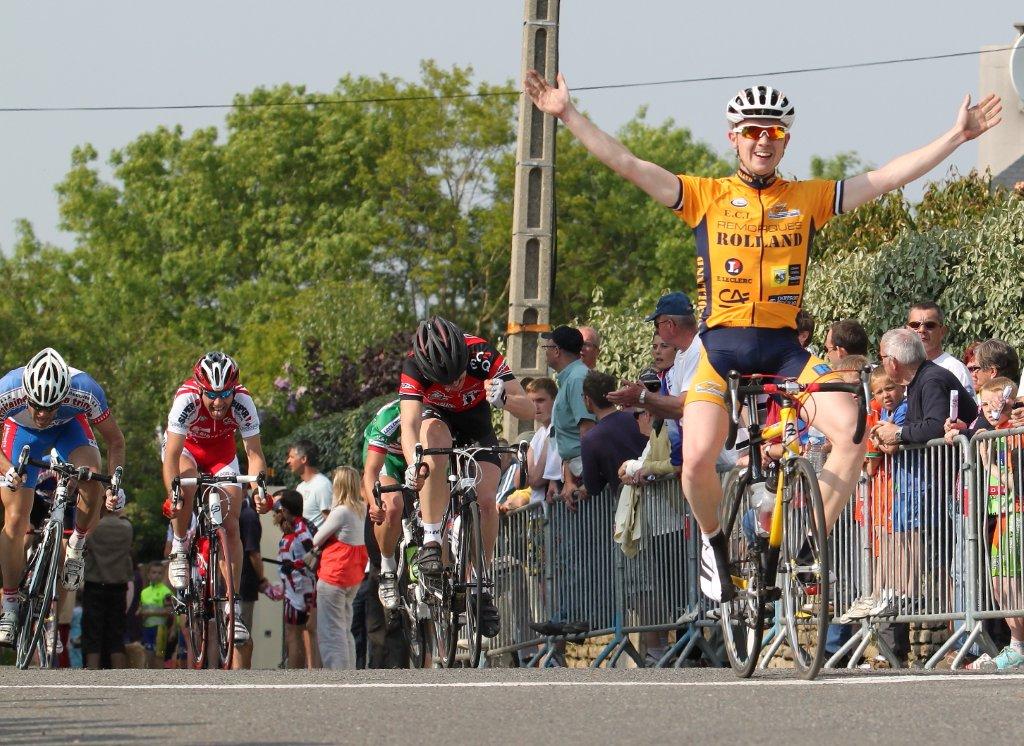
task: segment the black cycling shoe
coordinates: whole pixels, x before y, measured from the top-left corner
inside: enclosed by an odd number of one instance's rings
[[[499,634],[501,627],[499,612],[493,601],[492,597],[490,593],[480,593],[480,610],[479,628],[483,637],[492,638]]]
[[[442,574],[443,566],[440,544],[434,543],[430,544],[426,544],[420,548],[417,554],[416,563],[419,572],[427,576],[438,577]]]

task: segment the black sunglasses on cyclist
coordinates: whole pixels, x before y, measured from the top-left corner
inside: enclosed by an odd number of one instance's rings
[[[234,393],[233,389],[224,389],[226,390],[219,391],[203,390],[203,395],[212,400],[225,399],[229,397]]]
[[[934,321],[928,321],[924,322],[916,321],[908,322],[907,325],[910,329],[917,330],[923,326],[926,330],[931,331],[939,327],[941,323]]]
[[[48,413],[56,411],[61,405],[60,403],[55,404],[48,406],[40,406],[30,402],[29,403],[33,410],[40,413]]]

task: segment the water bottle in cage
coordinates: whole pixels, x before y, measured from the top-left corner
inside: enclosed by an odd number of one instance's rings
[[[812,467],[815,473],[819,475],[826,458],[825,449],[826,438],[822,432],[812,426],[808,428],[808,441],[806,446],[805,455]]]
[[[220,495],[217,490],[212,489],[208,491],[209,509],[211,520],[215,525],[221,525],[223,521]]]
[[[771,462],[766,469],[765,480],[753,487],[753,495],[751,501],[751,507],[756,510],[755,527],[756,535],[766,537],[770,534],[772,517],[775,505],[778,475],[775,462]]]

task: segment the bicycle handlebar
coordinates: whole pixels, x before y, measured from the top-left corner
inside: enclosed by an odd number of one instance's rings
[[[383,485],[379,480],[375,482],[373,489],[373,496],[378,508],[383,507],[382,495],[387,493],[396,492],[402,492],[404,496],[413,491],[408,489],[404,484]]]
[[[465,448],[452,447],[438,448],[425,448],[418,442],[415,447],[415,459],[414,464],[418,474],[425,478],[430,474],[429,465],[422,462],[423,456],[449,456],[464,452],[471,452],[474,456],[478,453],[499,454],[513,454],[517,456],[520,464],[518,479],[518,489],[526,487],[527,477],[527,453],[529,445],[526,441],[520,441],[514,446],[473,446]]]
[[[115,494],[120,489],[123,478],[123,467],[117,466],[112,475],[93,471],[88,467],[81,467],[62,460],[55,448],[51,450],[49,462],[33,459],[30,454],[31,449],[29,445],[25,445],[20,452],[16,466],[16,472],[23,477],[28,466],[34,467],[55,472],[61,477],[67,479],[76,479],[80,481],[93,481],[108,485]]]
[[[739,401],[743,398],[762,395],[779,395],[789,398],[802,394],[810,394],[822,392],[840,392],[853,394],[858,400],[858,420],[852,440],[854,444],[861,444],[865,433],[867,413],[867,403],[870,397],[869,381],[870,367],[866,366],[859,371],[860,380],[857,384],[834,381],[803,383],[790,379],[777,383],[756,383],[740,384],[740,374],[735,371],[729,372],[730,416],[730,423],[727,447],[734,448],[739,416]]]
[[[265,473],[261,472],[257,475],[242,475],[230,474],[217,476],[201,474],[197,477],[176,477],[171,481],[172,505],[176,508],[181,504],[181,488],[195,486],[212,486],[216,487],[227,485],[256,484],[260,502],[264,502],[267,498]]]

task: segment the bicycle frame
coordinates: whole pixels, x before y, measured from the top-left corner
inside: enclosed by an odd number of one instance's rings
[[[16,466],[17,473],[23,476],[28,466],[51,470],[57,475],[57,485],[49,513],[40,530],[41,539],[34,549],[35,554],[26,566],[22,586],[28,581],[19,613],[20,628],[16,661],[19,668],[26,668],[34,651],[38,651],[40,667],[50,667],[53,647],[48,649],[41,647],[47,616],[53,616],[53,606],[57,593],[56,574],[62,551],[63,524],[69,497],[77,493],[78,483],[82,481],[97,481],[108,485],[115,493],[120,487],[123,471],[119,466],[111,476],[92,471],[86,467],[78,467],[62,460],[56,448],[51,450],[48,462],[32,459],[30,446],[25,445],[20,453]],[[54,624],[54,636],[58,632]]]

